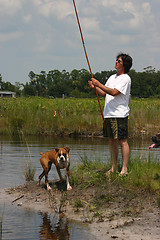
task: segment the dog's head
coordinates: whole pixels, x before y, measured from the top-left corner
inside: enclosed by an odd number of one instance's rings
[[[153,136],[152,139],[153,144],[150,146],[149,145],[149,149],[154,148],[156,148],[160,147],[160,133],[157,133],[156,136]]]
[[[68,167],[70,163],[69,153],[70,149],[69,147],[66,147],[62,148],[57,148],[55,149],[57,157],[57,161],[60,168],[62,169]]]

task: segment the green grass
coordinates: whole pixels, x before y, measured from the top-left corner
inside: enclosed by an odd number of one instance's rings
[[[70,179],[70,184],[80,192],[79,196],[77,196],[75,203],[76,210],[81,207],[84,202],[84,194],[85,196],[85,201],[91,206],[95,206],[96,209],[102,209],[102,207],[113,202],[123,203],[127,206],[124,207],[124,214],[129,214],[130,211],[134,212],[134,207],[132,207],[131,202],[140,202],[137,204],[141,205],[141,201],[144,202],[145,196],[150,195],[155,195],[157,200],[157,206],[160,207],[160,163],[153,161],[150,156],[146,159],[135,158],[131,158],[129,162],[129,172],[128,176],[124,177],[120,176],[116,173],[109,175],[104,174],[110,169],[110,164],[106,164],[99,160],[91,161],[85,156],[81,158],[81,163],[71,170]],[[87,199],[87,192],[91,197]]]
[[[114,182],[126,184],[141,188],[141,187],[148,191],[159,191],[160,189],[160,163],[158,162],[153,161],[149,155],[148,159],[142,159],[138,157],[133,159],[129,159],[129,167],[128,165],[129,175],[126,177],[121,177],[116,173],[109,176],[110,180],[110,183]],[[82,158],[81,163],[74,168],[76,169],[72,169],[72,173],[70,177],[71,179],[71,185],[75,185],[76,186],[80,185],[84,188],[86,188],[94,186],[101,186],[103,183],[108,184],[108,181],[106,181],[106,177],[108,180],[108,176],[105,174],[110,168],[110,164],[106,164],[99,160],[91,161],[85,156],[83,157]]]
[[[146,134],[154,135],[159,131],[160,121],[160,100],[152,98],[146,99],[140,98],[142,99],[132,99],[131,104],[131,109],[129,125],[129,131],[131,131],[133,136],[136,135],[148,135]]]
[[[81,163],[76,166],[75,169],[72,169],[72,173],[70,176],[71,185],[73,185],[78,186],[80,183],[81,187],[86,188],[91,187],[95,185],[101,185],[101,184],[104,180],[104,174],[107,170],[107,165],[103,163],[103,162],[99,160],[93,161],[88,160],[87,156],[83,156],[82,158],[81,156]]]
[[[97,99],[88,99],[66,98],[64,104],[64,115],[63,112],[63,103],[62,99],[53,99],[38,97],[30,97],[26,98],[3,98],[3,116],[0,120],[0,134],[19,134],[19,131],[23,131],[25,135],[36,135],[40,134],[45,135],[82,135],[87,135],[94,136],[102,134],[102,127],[103,121],[101,116]],[[131,99],[131,113],[129,123],[129,133],[131,137],[140,136],[146,134],[151,136],[152,135],[159,131],[160,121],[160,103],[159,99]],[[103,110],[104,104],[104,99],[100,98],[101,105]]]
[[[150,155],[149,155],[148,159],[144,159],[136,158],[129,163],[130,175],[130,182],[133,183],[134,186],[142,187],[147,190],[150,191],[159,191],[160,189],[160,163],[153,160]]]

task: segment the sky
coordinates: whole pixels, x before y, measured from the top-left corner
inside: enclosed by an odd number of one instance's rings
[[[17,82],[26,84],[30,80],[28,75],[31,70],[38,75],[41,71],[48,71],[56,69],[60,71],[65,70],[69,72],[75,69],[85,69],[89,70],[85,56],[78,26],[72,0],[0,0],[0,73],[4,82],[10,81],[13,85]],[[116,56],[120,52],[128,53],[133,59],[133,68],[138,72],[143,71],[145,67],[152,66],[156,71],[160,69],[160,16],[159,12],[160,8],[160,0],[120,0],[75,0],[88,56],[93,74],[102,71],[114,70]]]

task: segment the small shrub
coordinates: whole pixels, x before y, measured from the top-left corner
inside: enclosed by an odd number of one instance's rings
[[[36,170],[34,166],[33,167],[31,160],[29,163],[25,163],[25,169],[24,174],[26,182],[27,181],[33,181],[34,179],[35,174]]]

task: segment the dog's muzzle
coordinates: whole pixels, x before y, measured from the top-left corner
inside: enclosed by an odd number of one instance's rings
[[[66,168],[67,161],[64,155],[60,154],[62,155],[58,156],[58,159],[57,159],[59,167],[62,169],[62,168]]]

